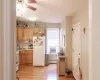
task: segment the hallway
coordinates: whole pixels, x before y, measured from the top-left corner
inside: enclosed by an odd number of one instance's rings
[[[38,67],[26,66],[22,66],[20,70],[19,71],[19,80],[75,80],[71,78],[66,78],[63,76],[62,76],[58,78],[56,69],[56,65],[52,64],[54,65],[50,65],[46,67]]]

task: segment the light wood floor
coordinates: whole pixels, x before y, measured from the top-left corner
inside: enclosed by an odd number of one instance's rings
[[[54,65],[50,65],[46,67],[39,67],[25,66],[21,66],[21,67],[18,73],[19,79],[20,80],[75,80],[71,78],[66,78],[63,76],[59,77],[57,76],[57,72],[56,65],[52,64]]]

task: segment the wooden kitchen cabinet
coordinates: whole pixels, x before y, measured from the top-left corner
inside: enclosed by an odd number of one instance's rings
[[[21,65],[25,65],[26,63],[26,53],[23,49],[23,51],[20,51],[19,60],[19,64]]]
[[[21,63],[22,65],[26,64],[26,53],[22,53],[21,56]]]
[[[32,28],[34,29],[34,33],[37,33],[38,32],[38,28],[34,28],[36,27]]]
[[[39,27],[41,28],[34,28],[34,33],[33,31],[34,34],[32,35],[37,36],[39,32],[40,32],[45,35],[45,28],[43,28]]]
[[[65,58],[67,57],[63,56],[58,56],[57,61],[57,67],[58,75],[61,76],[63,75],[64,77],[65,73],[65,68],[66,70],[65,62]]]
[[[33,40],[33,28],[24,28],[23,31],[23,35],[24,33],[23,39],[24,41]]]
[[[24,34],[23,39],[25,41],[29,40],[29,34],[28,36],[29,32],[29,29],[28,28],[24,28],[23,31]]]
[[[23,50],[20,52],[19,59],[19,64],[22,65],[33,65],[33,50]]]
[[[24,28],[24,35],[23,40],[26,40],[24,41],[29,40],[33,40],[33,28]]]
[[[24,36],[23,32],[23,28],[18,28],[16,29],[17,33],[17,40],[23,40],[23,34]]]
[[[28,34],[29,38],[28,36],[29,40],[33,40],[33,35],[34,29],[32,28],[28,28]]]
[[[33,51],[32,50],[28,50],[27,52],[26,59],[26,63],[30,65],[32,65],[33,61]]]
[[[33,40],[33,36],[41,35],[37,33],[40,32],[45,35],[46,34],[45,29],[46,28],[18,28],[16,29],[17,35],[17,40],[20,41],[21,40],[22,41],[26,41],[31,40],[32,41]]]
[[[39,28],[39,32],[40,32],[45,35],[45,28]]]

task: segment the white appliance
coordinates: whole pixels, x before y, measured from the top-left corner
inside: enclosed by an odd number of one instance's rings
[[[33,66],[45,66],[45,37],[33,37]]]

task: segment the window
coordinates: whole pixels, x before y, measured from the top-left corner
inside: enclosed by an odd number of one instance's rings
[[[59,28],[47,28],[47,53],[52,53],[53,54],[59,52]]]

